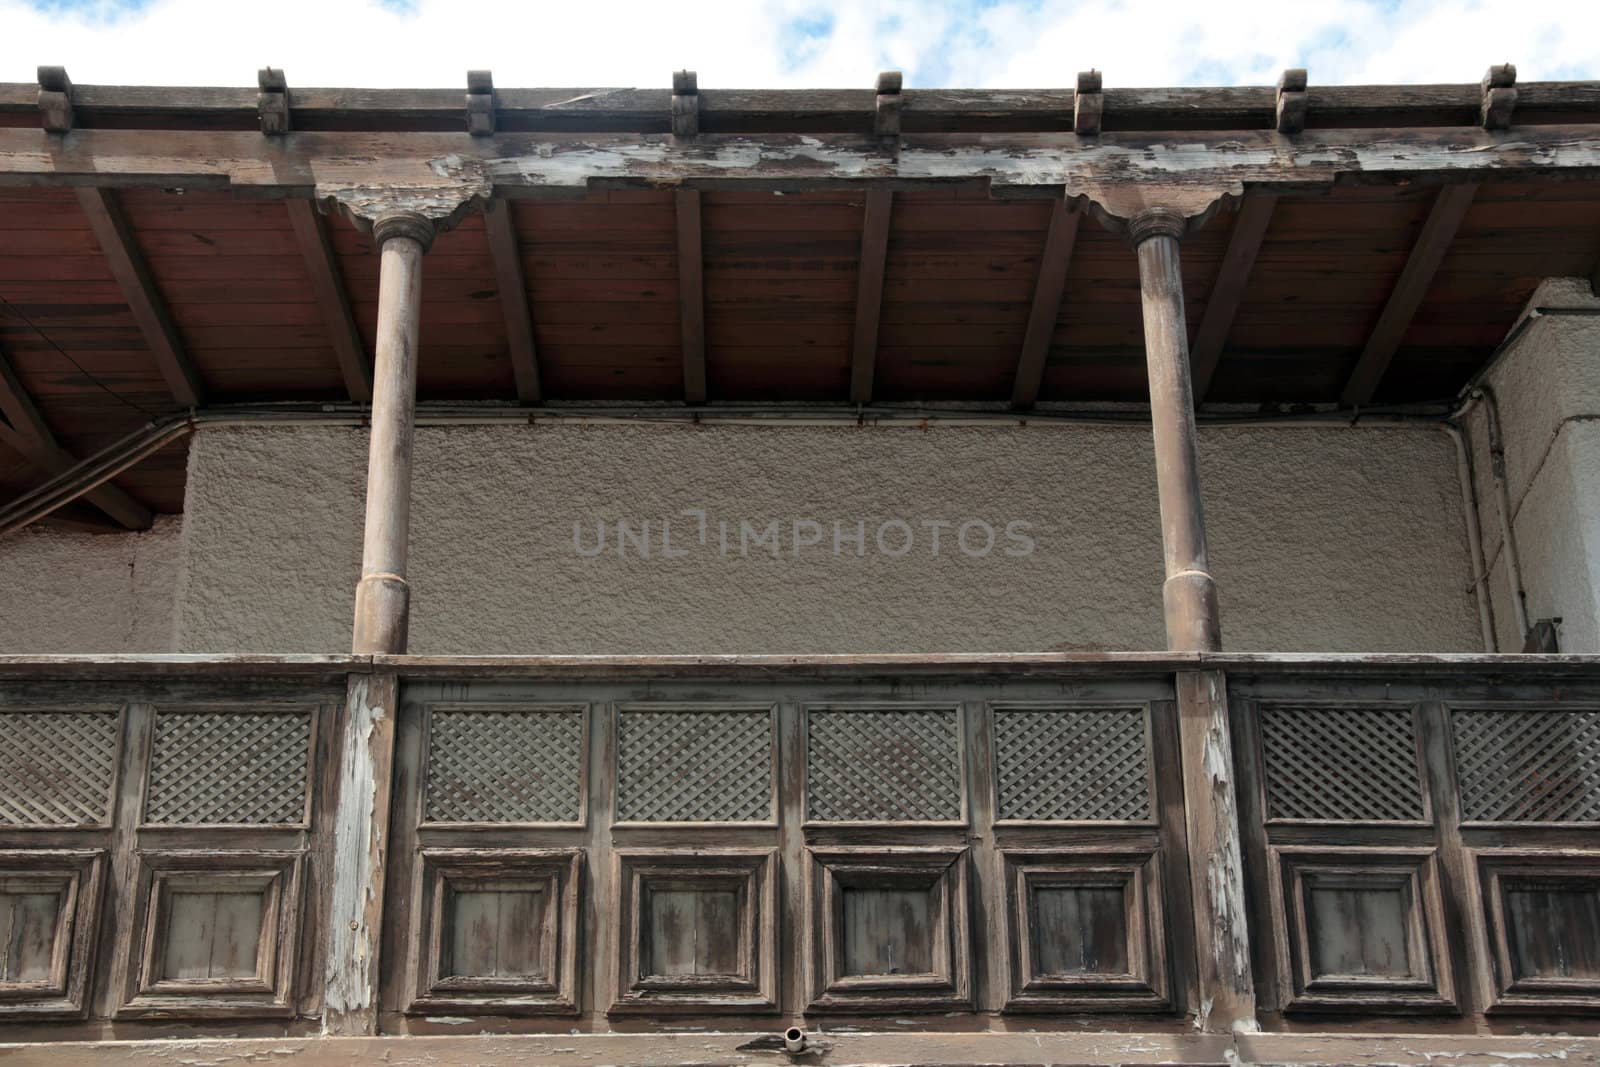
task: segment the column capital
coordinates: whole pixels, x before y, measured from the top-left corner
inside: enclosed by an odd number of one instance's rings
[[[1135,246],[1152,237],[1165,236],[1177,238],[1200,227],[1218,209],[1242,197],[1244,189],[1241,183],[1219,184],[1143,184],[1135,182],[1091,182],[1080,185],[1070,184],[1063,190],[1068,199],[1084,201],[1089,212],[1107,229],[1127,236]]]
[[[1127,222],[1127,231],[1131,242],[1135,247],[1152,237],[1163,236],[1179,239],[1189,230],[1190,220],[1180,211],[1165,207],[1151,207],[1140,212]]]
[[[406,238],[417,242],[425,253],[430,249],[438,228],[435,222],[421,213],[413,211],[398,211],[382,214],[372,223],[372,234],[380,249],[388,241],[395,238]]]

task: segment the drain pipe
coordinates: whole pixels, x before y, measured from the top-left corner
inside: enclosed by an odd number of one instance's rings
[[[1526,603],[1526,593],[1513,525],[1513,518],[1506,477],[1505,454],[1497,401],[1492,388],[1486,384],[1479,384],[1473,389],[1472,398],[1481,398],[1485,403],[1486,422],[1491,464],[1491,475],[1495,490],[1498,516],[1508,576],[1513,590],[1513,606],[1518,634],[1525,639],[1530,629]]]
[[[1456,451],[1458,476],[1464,523],[1468,541],[1469,558],[1473,573],[1472,587],[1478,612],[1484,652],[1499,652],[1498,641],[1488,583],[1489,575],[1484,548],[1471,449],[1459,421],[1478,403],[1474,394],[1446,419],[1438,424],[1453,442]]]

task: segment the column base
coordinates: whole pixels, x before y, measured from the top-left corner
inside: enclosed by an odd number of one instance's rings
[[[402,654],[407,650],[409,615],[409,586],[406,580],[395,574],[376,573],[363,576],[356,589],[352,652],[358,654]]]
[[[1167,577],[1163,587],[1163,597],[1168,651],[1213,652],[1222,650],[1216,585],[1212,576],[1203,571],[1190,570]]]

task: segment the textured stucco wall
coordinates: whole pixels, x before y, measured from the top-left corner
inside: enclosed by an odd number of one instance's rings
[[[609,426],[422,428],[417,434],[411,566],[416,653],[821,652],[1160,648],[1161,644],[1159,531],[1148,430],[1054,426],[938,428]],[[1473,650],[1479,646],[1451,443],[1439,432],[1389,429],[1210,429],[1201,434],[1202,468],[1228,647],[1244,650]],[[339,651],[348,647],[352,597],[358,572],[366,434],[348,428],[203,430],[192,446],[178,645],[182,650]],[[996,530],[996,547],[980,559],[963,554],[947,527],[935,557],[924,520],[984,520]],[[896,518],[911,525],[915,547],[898,558],[879,551],[873,532]],[[759,532],[776,518],[785,540],[777,559],[763,546],[740,551],[740,520]],[[650,520],[652,558],[616,551],[616,521],[636,532]],[[867,524],[864,556],[847,540],[833,552],[834,522]],[[1005,524],[1025,521],[1035,550],[1008,556]],[[597,522],[608,523],[606,551],[590,559],[574,551],[574,523],[591,551]],[[669,519],[678,558],[661,558],[661,519]],[[687,508],[708,512],[707,544],[701,545]],[[794,547],[794,522],[821,545]],[[720,552],[719,520],[730,522],[728,554]],[[904,530],[888,528],[885,545],[898,551]],[[970,528],[968,548],[982,548],[982,528]]]
[[[1567,308],[1581,313],[1576,315],[1549,314],[1535,319],[1486,378],[1499,406],[1505,452],[1506,476],[1530,619],[1561,618],[1560,639],[1562,651],[1600,652],[1600,303],[1585,279],[1548,279],[1530,299],[1529,308]],[[1474,467],[1498,640],[1502,651],[1520,651],[1523,637],[1516,628],[1512,584],[1502,549],[1498,507],[1492,479],[1485,409],[1480,405],[1465,420],[1473,443]]]
[[[161,516],[150,531],[100,535],[34,527],[0,540],[0,653],[137,653],[173,651],[175,594],[181,570],[180,517]]]

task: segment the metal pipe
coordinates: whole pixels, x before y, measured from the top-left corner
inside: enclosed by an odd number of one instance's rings
[[[1480,384],[1473,394],[1484,399],[1492,481],[1495,489],[1497,509],[1508,576],[1513,592],[1512,604],[1519,638],[1526,639],[1530,629],[1520,558],[1515,537],[1513,519],[1506,477],[1505,455],[1497,402],[1494,391],[1486,384]]]
[[[433,235],[432,223],[417,214],[402,213],[383,217],[374,225],[374,236],[381,249],[379,300],[363,550],[362,575],[356,590],[352,648],[355,653],[404,653],[408,644],[409,586],[406,580],[422,264]]]
[[[1209,571],[1204,516],[1199,484],[1194,410],[1188,354],[1178,239],[1186,225],[1181,215],[1157,209],[1138,215],[1132,226],[1139,266],[1158,493],[1166,577],[1162,590],[1169,651],[1217,651],[1222,647],[1215,581]]]
[[[1472,588],[1479,617],[1484,651],[1492,653],[1499,650],[1491,602],[1487,590],[1488,573],[1484,549],[1470,448],[1459,425],[1453,421],[1445,421],[1438,425],[1449,437],[1455,446],[1463,516],[1469,546],[1469,559],[1473,572]],[[1470,404],[1460,409],[1463,416]]]

